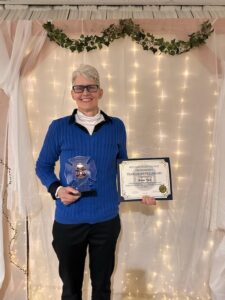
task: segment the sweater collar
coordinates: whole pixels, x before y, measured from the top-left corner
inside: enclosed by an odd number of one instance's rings
[[[73,124],[76,123],[76,119],[75,116],[77,113],[77,109],[74,109],[72,114],[69,118],[69,124]],[[100,111],[100,112],[104,117],[105,120],[102,122],[112,122],[112,118],[105,113],[101,110]]]

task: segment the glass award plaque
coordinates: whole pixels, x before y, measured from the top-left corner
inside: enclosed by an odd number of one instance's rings
[[[156,198],[156,200],[172,200],[172,185],[170,164],[170,160],[167,156],[163,158],[149,158],[118,160],[118,181],[119,193],[122,201],[130,201],[141,200],[144,195],[148,195],[152,197]]]
[[[95,191],[96,187],[96,179],[97,171],[96,166],[94,161],[91,157],[85,156],[77,156],[69,159],[68,160],[65,165],[65,169],[64,174],[68,185],[72,187],[81,192],[84,192]]]

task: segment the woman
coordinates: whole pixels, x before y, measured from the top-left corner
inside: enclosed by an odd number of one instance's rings
[[[119,200],[116,185],[116,159],[127,159],[126,142],[126,134],[124,124],[120,119],[109,116],[99,109],[99,101],[103,95],[98,72],[95,68],[89,65],[82,65],[72,74],[72,88],[71,95],[77,106],[72,115],[55,120],[50,125],[36,165],[36,173],[56,201],[55,221],[53,227],[53,246],[59,261],[59,273],[63,283],[62,300],[82,300],[82,287],[86,252],[88,246],[92,289],[92,300],[110,300],[110,280],[114,267],[115,248],[120,229],[120,220],[118,212]],[[67,170],[73,161],[87,162],[85,167],[80,163],[82,171],[77,171],[81,179],[86,176],[85,169],[90,167],[88,162],[92,161],[92,165],[90,169],[94,174],[97,169],[96,178],[92,178],[86,186],[87,191],[81,192],[83,186],[70,185],[68,179],[72,169]],[[60,167],[59,180],[54,171],[55,163],[60,157]],[[142,202],[148,204],[155,204],[155,198],[144,196]]]

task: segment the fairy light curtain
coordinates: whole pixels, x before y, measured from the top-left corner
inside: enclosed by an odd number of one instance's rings
[[[54,119],[71,113],[74,107],[70,94],[71,84],[71,73],[81,63],[88,63],[97,67],[100,73],[104,96],[100,103],[101,108],[109,114],[120,117],[126,125],[127,131],[129,157],[158,157],[167,156],[171,157],[174,200],[169,202],[158,202],[156,207],[148,207],[138,203],[121,203],[122,231],[117,250],[117,265],[113,280],[113,299],[147,299],[151,296],[155,299],[211,299],[212,295],[210,290],[209,281],[219,283],[212,286],[214,299],[222,300],[223,290],[221,284],[223,277],[215,272],[210,276],[211,267],[216,265],[214,254],[224,235],[224,231],[209,231],[210,216],[212,211],[212,200],[218,203],[208,188],[212,181],[210,175],[215,170],[212,158],[215,140],[213,135],[215,114],[222,84],[221,61],[223,57],[224,40],[223,21],[217,22],[213,25],[219,29],[203,48],[196,49],[184,55],[173,57],[162,55],[154,55],[143,50],[127,38],[116,41],[108,48],[88,53],[72,53],[47,41],[43,48],[39,43],[33,44],[33,55],[29,56],[29,64],[22,64],[21,83],[23,97],[27,113],[27,119],[30,133],[33,158],[36,160],[49,124]],[[57,261],[51,246],[51,232],[54,210],[54,202],[39,183],[39,198],[43,207],[29,215],[29,265],[28,288],[31,300],[60,299],[61,284],[57,273]],[[195,20],[145,20],[139,22],[146,31],[169,38],[184,38],[186,34],[196,30],[200,22]],[[99,20],[85,21],[63,21],[55,23],[69,35],[74,37],[100,31],[112,22]],[[10,293],[4,295],[4,300],[12,299],[25,300],[25,294],[19,294],[10,289]],[[14,241],[17,251],[15,255],[19,266],[20,254],[24,249],[22,241],[18,239]],[[90,296],[90,283],[87,270],[85,274],[84,293]],[[33,30],[41,31],[40,24],[33,22]],[[28,160],[27,153],[29,149],[25,147],[22,152],[27,154],[23,159]],[[21,272],[18,267],[14,267],[13,272]],[[40,51],[40,55],[37,61],[37,55]]]
[[[209,193],[214,196],[212,198],[215,200],[212,204],[212,211],[210,223],[212,229],[218,228],[223,231],[225,227],[224,215],[225,207],[224,194],[225,188],[223,183],[221,184],[225,175],[224,174],[224,167],[222,163],[220,163],[224,161],[224,152],[223,152],[225,140],[224,129],[224,122],[223,118],[225,111],[225,79],[223,78],[221,89],[220,96],[218,100],[218,107],[216,115],[216,119],[214,135],[214,143],[215,147],[213,152],[213,156],[215,160],[214,171],[211,175],[212,180],[210,180]],[[213,257],[213,261],[210,276],[210,284],[214,298],[217,299],[222,300],[225,296],[224,272],[225,268],[224,262],[225,258],[225,239],[224,236],[222,240],[217,248],[215,253]]]

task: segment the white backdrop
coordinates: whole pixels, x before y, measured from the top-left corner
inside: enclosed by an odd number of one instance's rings
[[[128,157],[158,157],[167,156],[171,158],[174,201],[158,201],[157,207],[148,207],[138,203],[121,203],[122,231],[117,250],[117,264],[113,281],[113,299],[150,299],[150,295],[156,299],[212,299],[209,285],[210,271],[216,264],[214,254],[224,235],[223,230],[216,230],[219,225],[215,222],[219,201],[223,202],[222,196],[212,197],[213,190],[210,185],[218,183],[218,177],[212,177],[215,173],[215,135],[214,128],[219,132],[224,127],[222,117],[217,115],[218,126],[214,127],[216,109],[221,107],[224,94],[219,97],[222,84],[221,62],[224,48],[224,33],[218,30],[205,46],[180,56],[172,57],[145,52],[128,38],[114,42],[110,47],[88,53],[75,54],[46,41],[35,67],[22,64],[21,86],[26,107],[31,139],[32,155],[36,160],[49,124],[51,120],[71,113],[75,105],[70,96],[71,80],[71,73],[81,63],[88,63],[97,67],[101,75],[104,94],[100,107],[107,113],[121,118],[126,124],[128,139]],[[53,219],[54,203],[43,187],[39,184],[39,193],[42,209],[32,211],[30,204],[29,229],[30,250],[29,255],[29,291],[31,300],[45,300],[47,294],[49,299],[60,299],[61,284],[58,277],[56,258],[51,246],[51,228]],[[153,20],[141,23],[149,31],[170,38],[183,35],[198,29],[198,22],[191,20],[169,20],[165,21]],[[77,21],[57,24],[66,29],[68,34],[85,33],[105,27],[110,23]],[[219,265],[222,270],[218,275],[218,265],[211,278],[214,289],[214,299],[221,300],[225,297],[223,283],[223,266],[220,261]],[[25,295],[18,296],[12,291],[2,299],[24,300]],[[84,290],[90,295],[90,283],[86,272]],[[23,160],[31,162],[27,148],[23,148],[22,154]],[[23,244],[18,238],[15,243],[20,251],[24,251]],[[210,223],[214,231],[209,230]],[[37,50],[37,45],[32,50]]]

